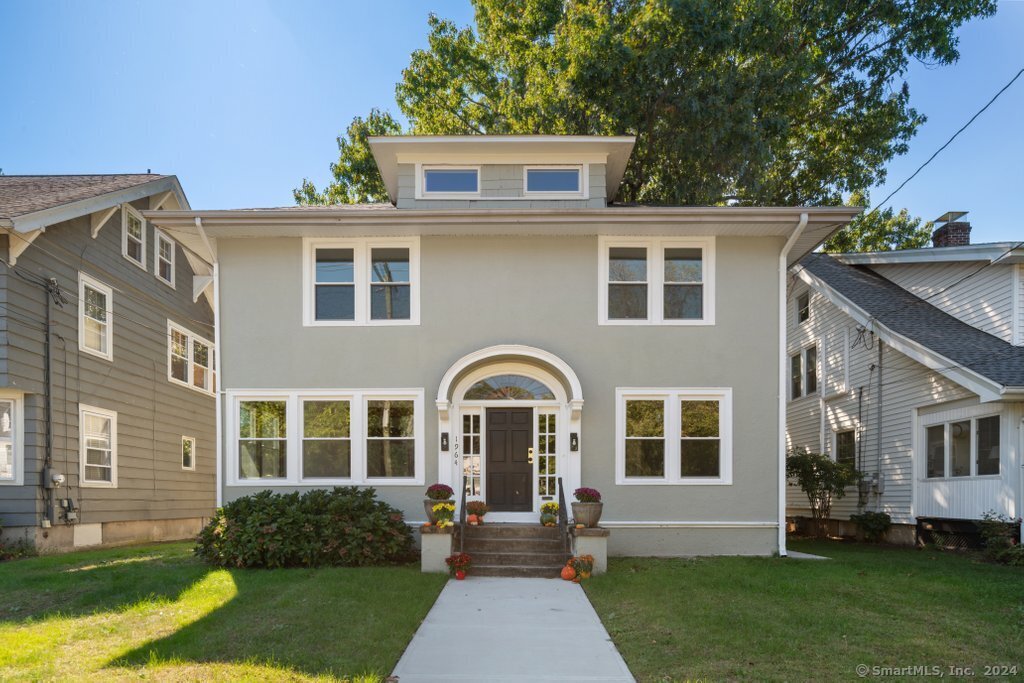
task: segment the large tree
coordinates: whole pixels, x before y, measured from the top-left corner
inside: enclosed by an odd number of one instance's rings
[[[428,48],[415,51],[396,91],[398,106],[417,134],[528,133],[593,134],[635,134],[638,141],[617,199],[652,203],[782,205],[841,203],[842,197],[884,181],[886,162],[903,152],[925,117],[911,107],[905,75],[910,59],[945,65],[958,59],[956,29],[969,19],[995,12],[995,0],[840,0],[767,2],[754,0],[474,0],[476,27],[461,27],[431,14]],[[341,158],[333,170],[342,197],[384,198],[372,173],[346,178],[346,147],[361,144],[354,136],[339,139]],[[297,190],[299,199],[334,201],[333,184],[323,192]]]
[[[888,208],[869,210],[855,218],[845,229],[832,236],[824,245],[825,252],[844,253],[919,248],[927,246],[930,241],[933,224],[929,222],[923,222],[920,217],[912,217],[906,207],[898,212]],[[869,199],[866,193],[854,192],[847,201],[848,205],[865,207],[869,206]]]

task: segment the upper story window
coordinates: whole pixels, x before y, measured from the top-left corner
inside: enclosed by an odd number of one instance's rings
[[[83,273],[79,273],[79,349],[88,353],[112,361],[113,348],[112,341],[112,304],[113,292],[110,287]]]
[[[422,198],[441,198],[447,197],[463,198],[480,196],[479,167],[427,166],[422,166],[418,182],[418,196]]]
[[[796,301],[797,315],[798,323],[803,323],[809,320],[810,312],[809,300],[810,298],[809,292],[804,292],[797,297]]]
[[[174,289],[175,286],[175,243],[166,235],[158,230],[154,230],[155,241],[154,250],[154,259],[157,278]]]
[[[926,478],[952,478],[993,475],[1000,475],[1000,415],[987,416],[948,421],[925,427]]]
[[[545,198],[576,197],[582,197],[585,193],[583,170],[582,166],[552,167],[536,167],[524,166],[524,195]]]
[[[216,386],[214,365],[215,351],[213,344],[207,340],[184,328],[168,321],[168,381],[207,393],[215,393]]]
[[[720,389],[617,389],[616,394],[616,484],[732,484],[731,422],[731,389]]]
[[[356,239],[348,240],[330,240],[308,239],[304,241],[304,324],[308,326],[419,324],[419,238],[383,239],[377,240]]]
[[[818,388],[817,346],[810,346],[790,356],[790,367],[791,379],[790,396],[791,400],[816,393]]]
[[[688,239],[661,238],[645,240],[618,238],[600,238],[599,242],[600,258],[599,322],[604,325],[629,324],[702,325],[714,324],[714,238]]]
[[[129,204],[122,204],[122,244],[123,256],[145,270],[146,266],[146,230],[145,221],[139,212]]]

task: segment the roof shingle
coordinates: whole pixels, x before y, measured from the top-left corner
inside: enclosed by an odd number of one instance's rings
[[[158,174],[111,174],[107,175],[24,175],[0,176],[0,218],[9,219],[85,199],[125,189],[165,177]]]

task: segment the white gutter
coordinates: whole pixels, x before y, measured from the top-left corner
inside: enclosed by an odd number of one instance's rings
[[[787,359],[787,292],[786,281],[788,270],[788,255],[806,228],[809,220],[808,213],[802,212],[799,222],[781,250],[779,259],[778,288],[778,321],[779,327],[778,352],[779,356],[778,377],[778,445],[779,467],[778,492],[778,543],[779,555],[783,557],[787,556],[786,539],[786,494],[787,486],[786,467]]]

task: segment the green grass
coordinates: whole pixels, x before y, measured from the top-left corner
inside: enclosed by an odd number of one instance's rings
[[[755,558],[659,559],[624,558],[611,560],[608,573],[585,582],[587,594],[634,675],[642,681],[707,680],[856,680],[856,667],[926,665],[972,667],[980,678],[985,665],[1017,665],[1018,677],[1024,677],[1024,569],[984,564],[977,556],[847,543],[793,542],[790,549],[828,556],[830,561]]]
[[[0,680],[78,679],[241,680],[372,680],[388,675],[442,588],[446,577],[422,574],[417,566],[346,569],[229,570],[209,568],[193,557],[190,544],[174,543],[48,556],[0,563]]]

